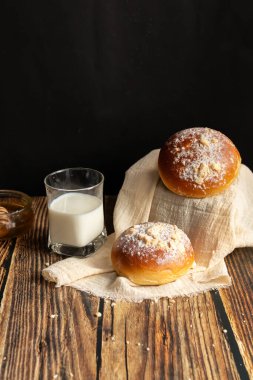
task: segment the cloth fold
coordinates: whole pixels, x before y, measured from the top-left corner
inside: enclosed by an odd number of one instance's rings
[[[106,243],[92,256],[85,258],[67,258],[52,265],[42,271],[43,277],[49,281],[54,281],[57,286],[67,285],[97,296],[116,300],[121,299],[135,302],[139,302],[145,299],[158,299],[162,297],[172,297],[192,295],[212,289],[228,286],[232,283],[223,258],[237,247],[253,246],[253,174],[245,165],[241,165],[239,176],[227,190],[219,195],[202,199],[187,198],[174,194],[165,187],[159,178],[157,163],[159,148],[152,151],[129,168],[126,173],[124,182],[118,196],[114,211],[114,224],[115,234],[110,235]],[[187,274],[174,282],[159,286],[137,286],[125,278],[117,276],[112,267],[110,257],[111,247],[115,238],[129,226],[148,221],[160,221],[175,224],[189,236],[195,252],[196,267]]]

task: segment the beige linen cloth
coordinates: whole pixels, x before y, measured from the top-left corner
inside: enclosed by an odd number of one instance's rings
[[[163,184],[159,178],[157,164],[159,149],[152,151],[133,165],[126,173],[124,182],[117,199],[114,214],[114,222],[115,234],[110,235],[104,245],[92,256],[85,258],[68,258],[51,265],[42,271],[44,278],[55,282],[57,286],[70,286],[97,296],[116,300],[118,299],[139,302],[145,299],[157,299],[164,297],[188,296],[212,289],[229,286],[231,281],[223,258],[237,247],[253,246],[253,174],[245,165],[241,165],[239,176],[227,190],[219,195],[202,199],[195,199],[179,196],[169,191]],[[136,286],[126,278],[117,276],[112,267],[110,257],[111,247],[115,237],[131,225],[149,221],[160,221],[175,224],[188,235],[194,248],[196,265],[189,273],[172,283],[159,286]]]

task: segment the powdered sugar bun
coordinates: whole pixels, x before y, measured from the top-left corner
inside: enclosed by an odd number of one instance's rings
[[[177,194],[188,197],[201,198],[218,194],[227,189],[237,176],[240,168],[241,160],[240,154],[231,140],[219,131],[207,128],[191,128],[177,132],[169,138],[160,151],[158,162],[159,173],[162,180],[166,187]]]
[[[132,226],[124,231],[115,241],[112,248],[111,257],[113,266],[117,273],[128,278],[134,283],[141,285],[159,285],[174,281],[188,271],[193,266],[194,260],[194,252],[190,240],[184,232],[176,226],[171,224],[156,222],[148,222]]]

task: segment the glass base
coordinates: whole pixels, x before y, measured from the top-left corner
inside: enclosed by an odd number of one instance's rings
[[[107,238],[107,235],[106,228],[104,228],[100,235],[97,236],[94,240],[83,247],[79,247],[58,243],[53,243],[50,241],[50,237],[49,236],[48,247],[55,253],[67,256],[84,257],[88,256],[96,252],[105,242]]]

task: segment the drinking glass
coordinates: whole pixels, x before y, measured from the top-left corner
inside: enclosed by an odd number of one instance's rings
[[[102,173],[94,169],[78,167],[64,169],[48,174],[44,180],[46,190],[48,206],[49,228],[48,245],[51,250],[59,254],[70,256],[86,256],[94,252],[104,244],[107,235],[104,223],[103,196],[103,191],[104,177]]]

